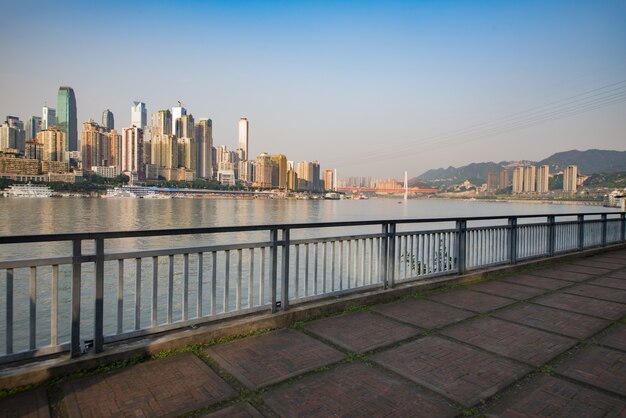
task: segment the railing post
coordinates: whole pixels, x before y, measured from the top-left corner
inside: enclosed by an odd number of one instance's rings
[[[103,322],[104,318],[103,305],[104,273],[104,238],[97,238],[95,241],[96,252],[95,269],[95,314],[94,327],[94,352],[99,354],[103,349],[103,341],[104,337],[103,332]]]
[[[71,300],[71,328],[70,353],[72,357],[76,357],[81,354],[80,333],[80,315],[81,293],[81,276],[82,260],[81,239],[74,239],[72,242],[72,277]]]
[[[287,310],[289,306],[289,261],[290,239],[290,232],[289,228],[284,228],[282,231],[283,248],[282,255],[282,275],[281,273],[282,280],[281,289],[282,297],[281,295],[282,309]]]
[[[466,240],[467,222],[464,218],[456,221],[456,228],[458,233],[457,250],[458,258],[457,265],[458,273],[461,275],[466,273]]]
[[[601,244],[602,246],[606,246],[607,242],[607,225],[608,227],[607,218],[607,214],[601,214],[602,229],[601,234]]]
[[[579,252],[584,250],[585,230],[585,226],[584,221],[585,215],[581,214],[577,216],[578,228],[578,248]]]
[[[271,249],[270,252],[270,280],[271,302],[271,311],[272,313],[276,312],[277,308],[277,272],[278,250],[278,229],[271,229],[270,232]]]
[[[555,253],[555,241],[556,237],[555,230],[555,217],[554,215],[550,215],[547,219],[548,223],[548,244],[547,242],[548,255],[549,257],[553,257]]]
[[[386,289],[388,284],[387,281],[388,257],[388,235],[389,225],[386,223],[382,223],[382,236],[380,254],[381,259],[379,264],[380,268],[381,283],[383,284],[383,289]]]
[[[626,213],[621,213],[620,217],[621,219],[621,230],[620,239],[622,242],[626,241]]]
[[[517,236],[518,232],[517,225],[517,218],[512,217],[508,219],[508,224],[510,229],[509,238],[509,258],[511,264],[517,264]]]
[[[387,287],[393,289],[395,281],[396,259],[395,255],[396,243],[396,223],[390,223],[388,232],[389,234],[389,245],[388,260],[390,264],[387,270],[388,274]]]

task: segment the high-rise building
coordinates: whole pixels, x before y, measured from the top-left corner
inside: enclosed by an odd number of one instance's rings
[[[519,166],[514,168],[513,173],[513,177],[512,192],[515,193],[523,193],[524,189],[524,168],[523,166]]]
[[[41,129],[41,124],[42,120],[41,117],[36,116],[32,116],[27,120],[26,129],[26,141],[31,141],[35,139],[38,133]]]
[[[41,143],[43,147],[43,153],[42,160],[49,161],[69,162],[69,153],[65,150],[67,149],[65,132],[54,126],[52,126],[47,129],[44,129],[39,132],[37,136],[37,142]]]
[[[197,151],[197,177],[208,179],[213,179],[212,158],[212,153],[211,151],[213,146],[212,129],[212,119],[201,119],[196,123],[195,132]]]
[[[153,135],[157,134],[172,135],[173,131],[172,130],[172,114],[169,109],[165,109],[157,112],[152,115],[152,125],[151,129]]]
[[[53,126],[56,126],[57,121],[56,120],[56,111],[55,109],[44,106],[42,109],[42,124],[41,129],[47,129]]]
[[[261,188],[272,188],[272,164],[271,160],[270,155],[266,153],[262,153],[257,157],[255,167],[255,175],[254,186]]]
[[[185,114],[175,119],[174,124],[175,128],[174,133],[178,138],[193,138],[195,135],[194,117],[190,114]]]
[[[324,188],[327,190],[333,190],[334,185],[333,176],[333,170],[329,169],[325,169],[323,173],[324,184]]]
[[[109,155],[108,160],[109,166],[115,166],[118,168],[118,172],[122,171],[121,167],[122,161],[122,137],[117,130],[113,129],[108,132],[109,142]]]
[[[549,192],[549,165],[543,165],[539,167],[537,173],[537,192],[540,193],[544,193],[544,194]]]
[[[103,110],[102,119],[102,125],[105,130],[110,131],[115,128],[114,127],[114,116],[112,112],[108,109],[107,108],[104,112]]]
[[[143,148],[143,131],[140,127],[132,126],[127,128],[123,128],[121,152],[121,162],[120,166],[121,172],[127,172],[132,174],[136,173],[139,179],[145,179],[143,157],[144,153]]]
[[[78,151],[77,117],[77,108],[75,94],[72,88],[67,86],[61,86],[58,91],[56,112],[57,126],[66,133],[68,151]]]
[[[501,189],[500,182],[500,172],[488,172],[487,175],[487,191],[492,192],[494,192],[500,189]]]
[[[11,116],[7,116],[5,122],[0,127],[0,150],[5,149],[16,149],[22,151],[25,149],[26,136],[26,132],[24,128],[24,123],[17,117]]]
[[[238,148],[242,150],[242,154],[243,156],[242,160],[249,160],[249,147],[248,149],[249,141],[249,123],[247,118],[241,118],[239,122],[239,131],[238,144]]]
[[[90,120],[83,124],[82,135],[81,140],[83,169],[86,171],[93,171],[94,167],[99,166],[110,166],[109,157],[110,157],[109,144],[109,137],[106,132],[102,127],[92,120]]]
[[[563,192],[576,192],[577,190],[578,167],[575,165],[569,165],[564,169],[563,174]]]
[[[172,119],[172,132],[175,136],[176,130],[176,121],[182,116],[187,114],[187,110],[183,107],[181,106],[175,106],[177,107],[172,107],[171,111]],[[180,105],[180,101],[179,104]]]
[[[536,190],[536,166],[526,166],[524,169],[524,192],[529,193],[534,193]]]
[[[145,103],[138,101],[134,101],[131,107],[131,126],[135,126],[143,130],[145,130],[147,123],[147,112]]]
[[[276,172],[277,176],[276,180],[273,185],[274,186],[283,189],[287,188],[287,160],[286,156],[281,154],[280,154],[270,156],[272,162],[276,168]]]

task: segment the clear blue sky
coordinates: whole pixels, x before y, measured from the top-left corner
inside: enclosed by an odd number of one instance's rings
[[[180,99],[194,116],[213,118],[215,144],[236,148],[238,117],[249,117],[251,153],[285,153],[290,160],[319,160],[324,168],[338,168],[340,176],[402,177],[405,169],[411,177],[431,168],[490,160],[541,159],[556,151],[595,148],[626,150],[626,0],[560,1],[421,1],[349,2],[153,1],[57,2],[20,0],[4,6],[0,28],[0,117],[40,115],[43,103],[55,106],[58,86],[69,85],[76,91],[79,124],[91,118],[100,121],[103,109],[112,109],[118,129],[128,125],[132,100],[146,101],[149,113],[175,105]]]

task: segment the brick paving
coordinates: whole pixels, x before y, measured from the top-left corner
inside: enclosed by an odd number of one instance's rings
[[[339,361],[344,357],[342,353],[308,336],[294,330],[286,329],[266,334],[211,347],[206,351],[209,356],[246,386],[256,388],[275,383],[317,368]]]
[[[462,289],[457,289],[427,297],[431,300],[447,304],[456,307],[482,313],[490,311],[516,302],[515,300],[468,290]]]
[[[540,366],[559,354],[575,345],[576,340],[494,318],[481,318],[449,328],[441,333],[458,340],[513,359],[535,366]]]
[[[414,299],[405,301],[377,306],[372,310],[396,320],[412,324],[425,329],[433,329],[442,327],[468,318],[475,315],[475,313],[434,302],[426,299]]]
[[[6,418],[20,417],[29,418],[46,418],[50,417],[47,395],[44,387],[39,389],[18,393],[4,398],[0,398],[0,418]]]
[[[378,354],[373,357],[373,361],[415,382],[452,399],[467,407],[493,395],[530,371],[528,367],[523,366],[489,353],[438,337],[426,337]]]
[[[415,416],[418,410],[420,416],[431,417],[452,417],[458,415],[460,411],[455,409],[448,403],[433,394],[428,393],[423,389],[407,384],[398,378],[362,364],[356,363],[335,369],[327,373],[309,376],[291,385],[277,388],[262,396],[267,405],[281,416],[288,417],[370,417],[389,416],[402,417]]]
[[[508,399],[487,413],[487,417],[518,418],[545,417],[560,417],[564,418],[581,417],[589,418],[596,417],[621,417],[626,416],[626,402],[621,399],[607,395],[579,385],[553,377],[541,376],[540,378],[527,385],[525,389],[517,393],[509,395]]]
[[[563,288],[572,285],[571,282],[549,278],[532,275],[528,274],[524,274],[520,275],[517,275],[505,277],[500,280],[504,282],[523,285],[548,290],[554,290]]]
[[[543,296],[533,300],[536,303],[556,308],[604,318],[613,320],[617,320],[626,314],[626,305],[602,300],[564,293],[559,293],[550,295]]]
[[[600,344],[604,345],[621,350],[626,352],[626,325],[620,325],[614,329],[607,334],[599,340]]]
[[[159,360],[152,360],[113,372],[94,375],[0,398],[0,418],[19,416],[35,417],[160,416],[188,415],[212,417],[311,416],[460,416],[466,408],[477,408],[478,415],[513,417],[547,416],[582,417],[626,415],[626,250],[619,250],[525,273],[511,275],[428,296],[376,305],[370,311],[350,313],[307,322],[302,330],[284,329],[209,347],[200,356],[188,352]],[[370,354],[348,355],[343,350]]]
[[[588,338],[612,323],[608,320],[602,319],[533,304],[519,305],[494,313],[493,316],[504,319],[524,325],[530,326],[579,339]]]
[[[147,416],[177,416],[234,397],[238,394],[192,352],[142,364],[115,372],[97,375],[69,382],[61,386],[69,417]]]
[[[377,315],[365,312],[357,312],[323,319],[311,322],[306,326],[307,330],[341,347],[354,352],[365,352],[400,341],[419,334],[422,330]]]
[[[554,369],[559,373],[570,378],[596,386],[620,395],[626,396],[626,353],[608,348],[597,346],[587,346],[568,359]]]

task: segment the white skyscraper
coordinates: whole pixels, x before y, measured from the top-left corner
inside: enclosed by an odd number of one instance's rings
[[[147,112],[145,103],[137,101],[134,101],[131,107],[131,127],[135,126],[143,130],[146,128],[147,122]]]
[[[42,122],[41,129],[48,129],[48,128],[56,125],[56,113],[55,109],[44,106],[42,110]]]
[[[247,118],[241,118],[239,122],[239,135],[238,148],[243,150],[243,160],[249,160],[249,151],[248,147],[249,137],[249,123]]]
[[[176,106],[178,107],[172,107],[172,133],[176,133],[176,120],[182,117],[180,116],[187,115],[187,111],[184,107],[180,106]]]

